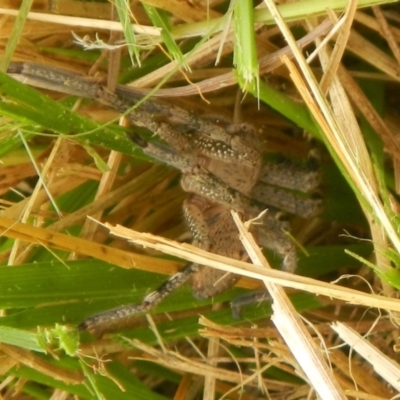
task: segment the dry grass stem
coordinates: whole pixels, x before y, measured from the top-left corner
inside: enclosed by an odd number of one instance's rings
[[[90,18],[71,17],[64,15],[57,16],[59,15],[33,12],[28,13],[28,19],[45,23],[84,27],[89,28],[119,31],[123,30],[122,26],[120,22],[105,20],[97,20]],[[157,37],[160,35],[160,29],[132,24],[132,29],[137,33]],[[0,14],[5,15],[16,16],[19,11],[5,8],[0,8]]]
[[[307,377],[315,389],[322,398],[344,399],[345,396],[323,356],[306,329],[301,319],[283,289],[279,286],[264,280],[264,284],[272,299],[272,304],[273,314],[271,319],[280,333]],[[254,239],[244,226],[238,214],[232,211],[232,214],[239,231],[241,240],[250,258],[255,265],[259,265],[267,269],[271,268],[262,253]]]
[[[355,331],[344,324],[339,322],[332,325],[332,328],[337,332],[341,339],[355,351],[371,364],[376,372],[387,382],[399,391],[400,391],[399,377],[400,371],[400,365],[396,363],[381,352],[364,338]]]
[[[8,356],[15,360],[20,364],[24,364],[29,366],[34,369],[40,371],[45,374],[50,376],[55,379],[65,382],[69,384],[78,384],[82,383],[83,379],[83,375],[69,370],[65,368],[59,368],[55,366],[51,363],[42,359],[42,358],[29,351],[13,346],[2,344],[0,346],[0,350]]]
[[[224,271],[259,280],[263,280],[267,278],[269,282],[286,287],[307,291],[318,295],[322,295],[344,301],[349,303],[375,307],[393,311],[400,311],[400,300],[396,299],[392,299],[382,296],[364,293],[351,289],[292,274],[277,270],[266,270],[248,263],[209,253],[191,245],[187,244],[182,244],[152,234],[136,232],[121,226],[112,227],[107,223],[103,225],[108,228],[111,234],[123,238],[132,243],[140,245],[146,248],[151,248],[186,260],[195,263],[212,267]]]

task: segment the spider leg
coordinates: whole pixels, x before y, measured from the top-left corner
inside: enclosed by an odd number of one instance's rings
[[[269,293],[265,290],[261,290],[259,291],[253,291],[236,297],[232,300],[230,304],[233,318],[240,319],[241,315],[241,310],[244,306],[253,304],[258,304],[264,302],[271,302],[271,297]]]
[[[214,123],[211,119],[203,118],[180,107],[164,101],[161,99],[155,99],[149,98],[139,106],[140,108],[150,114],[153,119],[158,117],[158,119],[167,120],[176,130],[182,134],[188,134],[199,132],[206,137],[212,138],[215,140],[229,143],[231,136],[224,128]],[[132,106],[143,99],[144,95],[142,94],[135,94],[132,89],[121,85],[117,85],[115,92],[119,97]]]
[[[321,184],[321,173],[318,158],[311,153],[308,163],[304,166],[299,165],[291,161],[286,160],[282,162],[268,163],[262,165],[259,176],[259,180],[270,185],[275,185],[281,187],[306,193],[315,189]]]
[[[198,268],[196,264],[190,263],[180,271],[173,275],[157,289],[146,296],[141,303],[131,304],[100,313],[89,317],[79,324],[78,329],[81,330],[87,330],[97,336],[101,336],[103,332],[107,330],[107,328],[113,327],[122,321],[150,311],[164,299],[181,286],[196,272]]]
[[[251,193],[251,197],[260,202],[270,205],[287,212],[306,218],[310,218],[317,215],[321,210],[321,200],[315,195],[309,196],[321,183],[321,175],[318,150],[314,147],[310,152],[308,161],[305,165],[301,165],[292,161],[286,160],[279,162],[272,162],[262,165],[260,170],[258,182],[253,187]]]
[[[191,171],[184,174],[181,181],[182,188],[186,191],[206,198],[216,203],[223,205],[228,209],[234,209],[238,211],[246,211],[252,209],[252,202],[249,197],[227,185],[227,184],[201,166],[194,166]]]
[[[296,248],[294,242],[288,234],[290,231],[290,225],[288,221],[283,221],[279,219],[279,212],[271,208],[264,215],[262,220],[263,224],[257,230],[257,237],[259,242],[262,247],[267,248],[275,252],[283,258],[282,269],[285,271],[293,273],[297,267],[297,263]]]
[[[154,143],[148,142],[142,139],[139,135],[135,134],[129,134],[129,138],[134,142],[140,147],[142,148],[144,152],[151,157],[176,168],[180,170],[189,170],[192,166],[192,161],[189,155],[184,155],[173,148],[169,146],[158,143]]]
[[[262,182],[258,182],[253,188],[251,192],[251,198],[260,202],[302,217],[305,218],[310,218],[318,214],[321,210],[321,205],[322,203],[320,199],[312,197],[300,197],[299,193],[292,192],[278,187],[267,185]]]

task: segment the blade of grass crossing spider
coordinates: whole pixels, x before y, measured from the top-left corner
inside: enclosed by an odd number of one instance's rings
[[[190,66],[185,62],[184,57],[179,46],[177,44],[174,39],[171,31],[172,27],[170,20],[170,15],[164,11],[143,3],[143,6],[147,14],[154,26],[161,28],[161,36],[171,58],[177,61],[181,67],[190,72]]]
[[[21,393],[28,395],[28,398],[39,400],[47,400],[48,398],[48,391],[36,384],[31,382],[26,382],[21,390]]]
[[[128,1],[124,0],[115,0],[114,3],[117,10],[118,16],[121,23],[125,39],[128,49],[129,54],[131,59],[132,65],[136,65],[140,66],[140,54],[138,48],[137,41],[133,30],[131,25],[130,12],[130,5]]]
[[[249,84],[255,87],[258,93],[259,81],[259,68],[256,45],[255,38],[254,15],[253,2],[249,0],[238,0],[234,8],[234,28],[235,32],[234,51],[234,64],[236,65],[237,73],[244,82],[244,91]]]
[[[13,25],[11,33],[7,41],[7,44],[4,52],[0,60],[0,71],[5,72],[10,62],[22,34],[23,29],[29,12],[32,4],[34,0],[23,0],[19,7],[18,14]]]

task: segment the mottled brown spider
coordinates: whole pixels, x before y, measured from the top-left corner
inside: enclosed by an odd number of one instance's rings
[[[147,142],[135,134],[131,138],[149,155],[179,169],[182,173],[181,184],[184,190],[193,194],[183,203],[184,215],[193,238],[193,244],[207,251],[241,260],[247,259],[246,253],[239,239],[237,229],[231,217],[230,210],[240,211],[245,219],[254,218],[264,210],[268,210],[262,218],[262,226],[253,228],[261,245],[278,253],[283,259],[282,268],[292,273],[297,267],[295,244],[287,234],[290,230],[288,222],[279,220],[279,215],[284,211],[307,218],[316,215],[320,208],[320,201],[313,198],[299,197],[296,192],[310,192],[320,184],[320,175],[314,158],[304,169],[294,164],[283,163],[263,164],[258,137],[249,124],[229,124],[223,127],[209,119],[202,119],[179,108],[162,102],[150,102],[141,107],[140,116],[144,126],[149,127],[147,114],[151,114],[152,128],[166,144]],[[96,332],[103,325],[148,311],[178,287],[190,279],[194,295],[198,298],[210,298],[223,292],[234,285],[238,276],[204,266],[189,264],[186,268],[174,275],[159,288],[145,297],[142,303],[126,306],[93,316],[84,321],[82,327]],[[134,112],[126,114],[137,124],[138,120]]]
[[[241,212],[244,219],[253,219],[266,209],[261,225],[256,225],[252,228],[261,246],[272,250],[283,258],[282,269],[293,273],[297,265],[295,244],[287,234],[290,230],[289,223],[278,218],[282,211],[308,218],[317,214],[320,208],[320,201],[309,197],[299,196],[297,192],[311,192],[320,184],[320,173],[312,157],[308,166],[302,168],[293,163],[263,163],[259,140],[253,128],[247,124],[227,124],[222,127],[220,121],[201,118],[175,105],[161,101],[149,100],[136,109],[131,108],[142,98],[128,92],[122,87],[117,87],[115,93],[111,93],[101,84],[88,81],[84,78],[33,64],[23,64],[23,75],[60,83],[62,91],[92,98],[121,112],[135,125],[143,126],[154,132],[163,142],[147,142],[137,135],[132,135],[132,140],[141,147],[146,154],[177,168],[182,172],[181,182],[183,189],[192,195],[183,203],[184,214],[195,245],[205,250],[221,255],[241,260],[247,257],[230,214],[231,209]],[[217,295],[234,285],[238,276],[204,266],[190,264],[174,275],[159,288],[145,297],[142,303],[125,306],[89,317],[80,324],[80,328],[98,332],[108,325],[150,310],[169,294],[190,278],[195,297],[207,298]]]

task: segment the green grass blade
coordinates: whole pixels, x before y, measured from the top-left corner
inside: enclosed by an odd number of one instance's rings
[[[18,14],[16,18],[9,38],[8,39],[6,47],[0,59],[0,71],[4,72],[6,71],[11,60],[15,50],[21,37],[22,33],[27,17],[32,5],[33,0],[23,0],[20,5]]]
[[[249,0],[241,0],[236,2],[234,9],[234,29],[235,33],[234,50],[234,64],[236,65],[237,73],[244,82],[244,89],[245,91],[248,84],[254,87],[256,91],[256,97],[258,97],[259,83],[259,68],[256,45],[255,39],[255,35],[253,2]]]
[[[130,12],[130,5],[128,1],[124,0],[116,0],[114,2],[121,24],[122,24],[125,40],[128,47],[128,51],[131,59],[132,65],[136,65],[140,66],[140,54],[139,49],[135,35],[131,25]]]
[[[0,325],[0,343],[2,343],[17,346],[22,348],[39,352],[44,352],[44,349],[38,342],[36,334],[31,332],[11,327],[5,326]]]
[[[179,65],[188,71],[190,70],[190,67],[185,63],[183,54],[180,48],[174,39],[172,33],[171,34],[172,27],[169,14],[162,10],[160,10],[145,3],[142,4],[148,16],[152,22],[154,26],[161,28],[161,36],[165,45],[167,49],[167,52],[171,58],[177,61]]]

